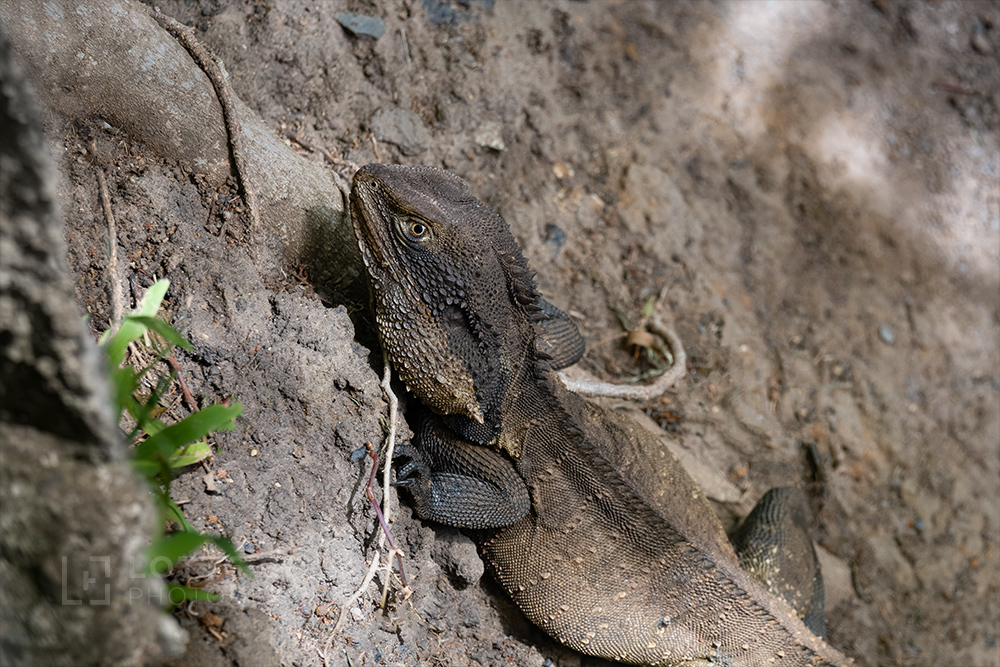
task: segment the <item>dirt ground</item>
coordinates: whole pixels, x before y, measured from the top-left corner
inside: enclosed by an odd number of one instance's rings
[[[590,346],[578,372],[625,382],[649,369],[624,350],[621,319],[636,322],[644,305],[666,287],[665,310],[689,352],[689,377],[657,402],[632,408],[670,431],[679,454],[730,526],[771,486],[798,485],[809,491],[827,584],[829,640],[864,665],[1000,665],[1000,8],[996,3],[948,0],[496,2],[492,0],[157,1],[162,11],[188,24],[227,64],[236,92],[278,132],[321,162],[320,148],[359,164],[374,161],[436,165],[454,170],[513,227],[549,299],[575,316]],[[212,464],[183,475],[173,490],[196,526],[229,534],[253,560],[251,580],[227,565],[195,564],[176,574],[181,582],[202,574],[223,599],[176,613],[192,637],[183,665],[606,665],[568,651],[530,625],[483,570],[472,542],[459,532],[415,520],[404,499],[392,528],[405,553],[412,600],[391,596],[387,613],[376,608],[380,577],[350,609],[344,630],[330,640],[337,614],[364,577],[378,534],[363,488],[371,463],[355,453],[367,442],[382,443],[386,412],[372,339],[303,268],[279,284],[262,281],[234,230],[232,193],[210,191],[196,176],[154,157],[111,128],[75,124],[50,129],[61,167],[66,234],[79,297],[96,332],[108,326],[105,229],[87,142],[115,167],[111,188],[123,275],[139,292],[160,276],[172,280],[167,313],[195,348],[178,356],[187,384],[203,405],[232,396],[247,408],[236,431],[219,434]],[[383,37],[354,36],[337,23],[343,10],[384,18]]]

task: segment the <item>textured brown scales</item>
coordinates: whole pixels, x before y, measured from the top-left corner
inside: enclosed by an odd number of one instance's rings
[[[406,454],[412,460],[397,471],[421,517],[475,530],[493,573],[530,620],[563,643],[583,653],[644,665],[845,665],[850,663],[799,620],[808,610],[791,606],[741,569],[735,553],[705,497],[660,440],[628,420],[586,402],[564,388],[553,369],[576,360],[578,353],[560,354],[570,326],[566,317],[541,299],[520,249],[502,220],[471,195],[461,178],[433,168],[369,165],[357,173],[350,198],[354,226],[371,280],[381,343],[410,390],[431,410],[419,430],[419,448]],[[812,572],[778,581],[777,589],[796,605],[816,603]],[[778,555],[804,538],[787,539],[779,528],[767,532],[765,552]],[[815,571],[815,559],[789,553],[785,569],[809,564]],[[756,559],[770,567],[777,561],[766,555]],[[763,509],[785,499],[775,495]]]

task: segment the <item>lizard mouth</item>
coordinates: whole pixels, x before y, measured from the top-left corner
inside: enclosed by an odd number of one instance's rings
[[[382,234],[390,223],[382,221],[378,206],[374,204],[375,194],[367,183],[362,182],[355,184],[350,197],[351,220],[357,242],[364,262],[373,278],[381,277],[376,273],[387,274],[392,281],[399,282],[390,262],[386,256],[384,247],[387,241]]]

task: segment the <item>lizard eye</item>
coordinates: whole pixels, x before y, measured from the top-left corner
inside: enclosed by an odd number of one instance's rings
[[[408,232],[411,237],[418,238],[422,238],[429,233],[429,229],[424,223],[413,221],[408,224]]]
[[[400,221],[399,226],[405,241],[412,243],[423,243],[429,241],[432,235],[432,229],[430,225],[418,219],[404,219]]]

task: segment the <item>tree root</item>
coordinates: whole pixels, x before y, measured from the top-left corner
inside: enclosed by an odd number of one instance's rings
[[[666,287],[659,296],[653,312],[646,323],[646,328],[666,342],[674,358],[674,362],[670,369],[659,376],[656,381],[648,385],[630,385],[583,379],[568,379],[563,372],[559,374],[569,390],[586,397],[600,397],[647,402],[657,398],[686,376],[687,364],[686,352],[678,335],[661,321],[658,311],[666,296]]]
[[[216,189],[236,173],[254,237],[247,247],[262,272],[280,273],[277,267],[309,266],[315,284],[338,285],[348,301],[364,302],[368,290],[360,288],[364,271],[344,205],[350,184],[335,171],[294,151],[232,91],[224,68],[202,47],[196,48],[192,30],[146,10],[141,3],[112,0],[52,0],[52,12],[38,12],[35,1],[0,2],[0,25],[50,108],[68,121],[99,118],[160,157],[179,162]],[[156,53],[155,62],[136,62],[135,53]],[[174,35],[157,20],[175,27]]]
[[[222,109],[230,147],[235,165],[238,180],[251,221],[251,247],[258,247],[261,241],[262,227],[260,210],[257,200],[257,193],[250,183],[248,177],[249,169],[244,146],[240,116],[233,102],[234,95],[224,63],[204,46],[194,35],[193,29],[161,13],[158,8],[146,7],[148,14],[178,40],[198,63],[211,82]]]

